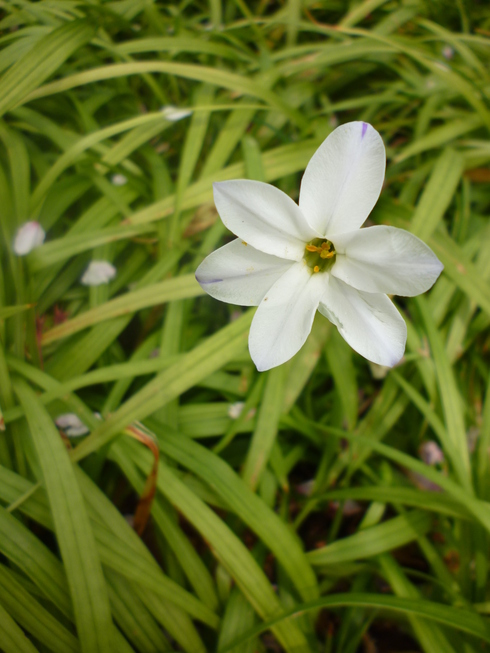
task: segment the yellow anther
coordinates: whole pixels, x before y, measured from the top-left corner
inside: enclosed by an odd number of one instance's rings
[[[328,272],[336,260],[336,251],[333,243],[325,239],[316,238],[305,245],[304,260],[306,264],[312,273]]]

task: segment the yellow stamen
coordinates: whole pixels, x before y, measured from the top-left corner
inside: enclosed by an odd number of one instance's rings
[[[336,259],[336,252],[334,244],[326,239],[316,238],[305,244],[304,260],[311,273],[328,272],[334,264]]]

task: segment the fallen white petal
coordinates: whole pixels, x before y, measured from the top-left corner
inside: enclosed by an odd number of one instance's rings
[[[419,450],[421,458],[425,464],[430,465],[435,465],[443,463],[445,459],[442,451],[438,445],[435,441],[429,441],[422,443]]]
[[[281,364],[293,357],[303,345],[311,330],[313,321],[320,299],[325,291],[327,275],[313,274],[302,262],[293,265],[270,289],[260,304],[252,322],[249,338],[249,348],[251,356],[258,370],[265,371]]]
[[[241,239],[237,239],[212,253],[201,264],[196,271],[196,278],[198,282],[207,293],[213,297],[222,301],[243,306],[258,306],[269,289],[294,263],[259,251],[250,245],[246,245]]]
[[[62,430],[69,437],[75,437],[84,435],[90,432],[89,428],[84,424],[76,414],[72,413],[60,414],[55,420],[57,427]]]
[[[37,247],[43,244],[45,237],[45,231],[37,221],[28,221],[19,228],[16,234],[13,246],[13,250],[17,255],[22,256],[27,254]]]
[[[162,107],[161,112],[165,119],[171,122],[176,122],[181,120],[192,115],[192,109],[182,109],[171,105],[167,105],[169,106]]]
[[[337,253],[336,261],[331,271],[334,276],[359,290],[372,293],[393,294],[404,296],[414,296],[426,291],[433,285],[443,269],[443,265],[429,247],[414,235],[402,229],[386,226],[374,226],[352,232],[338,235],[333,240]]]
[[[308,164],[301,183],[299,205],[303,214],[313,228],[328,238],[336,234],[352,231],[360,227],[366,219],[374,206],[380,194],[384,178],[386,156],[383,142],[377,131],[369,124],[362,122],[352,122],[343,125],[334,130],[317,150]]]
[[[81,283],[88,286],[96,286],[107,283],[116,276],[116,269],[113,265],[106,261],[92,260],[81,279]]]
[[[445,45],[442,49],[442,54],[445,59],[450,60],[454,57],[454,49],[449,45]]]
[[[233,180],[213,184],[215,203],[219,214],[226,227],[236,235],[260,251],[285,259],[301,261],[305,250],[305,244],[319,235],[310,227],[296,203],[287,195],[272,185],[250,180]]]
[[[229,405],[227,413],[230,418],[236,420],[241,414],[246,403],[242,402],[237,402]]]
[[[122,186],[126,184],[128,180],[127,179],[124,174],[117,173],[111,176],[111,183],[115,186]]]
[[[372,294],[356,290],[343,282],[330,275],[327,290],[320,300],[319,311],[337,327],[341,335],[352,348],[367,359],[377,364],[392,367],[402,358],[405,349],[407,330],[405,322],[389,298],[383,294]]]

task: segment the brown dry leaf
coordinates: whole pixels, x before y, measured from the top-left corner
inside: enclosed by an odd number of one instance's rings
[[[140,424],[134,424],[125,429],[125,434],[130,436],[147,446],[154,456],[154,460],[152,468],[146,480],[145,485],[135,512],[133,525],[136,532],[140,535],[143,533],[150,515],[152,504],[156,491],[158,469],[159,457],[159,450],[157,442],[150,432]]]

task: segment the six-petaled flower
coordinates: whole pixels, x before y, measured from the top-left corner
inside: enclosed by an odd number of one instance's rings
[[[391,226],[376,226],[360,229],[376,203],[383,185],[386,155],[382,139],[372,126],[363,122],[352,122],[339,127],[330,134],[312,157],[303,176],[298,205],[282,191],[268,184],[250,180],[225,181],[214,185],[215,203],[222,221],[238,238],[208,256],[198,268],[196,278],[205,291],[219,300],[244,306],[258,306],[250,329],[249,346],[251,357],[261,372],[286,362],[301,348],[309,334],[317,310],[330,320],[353,349],[372,362],[391,367],[403,357],[406,340],[406,324],[387,294],[413,296],[429,290],[444,267],[429,247],[411,233]]]

